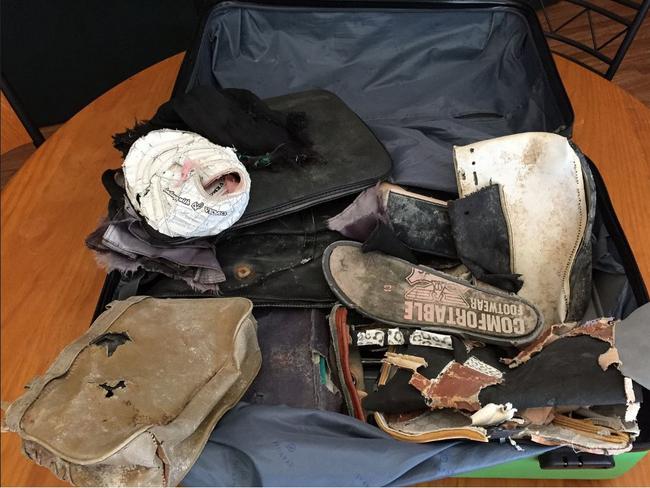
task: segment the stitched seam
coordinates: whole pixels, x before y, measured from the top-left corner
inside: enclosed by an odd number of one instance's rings
[[[571,263],[575,261],[577,250],[582,240],[580,235],[584,234],[586,223],[584,218],[583,200],[581,197],[579,188],[582,175],[580,170],[580,179],[576,167],[576,161],[574,157],[573,161],[574,165],[574,176],[576,183],[576,189],[578,204],[578,208],[580,223],[580,227],[575,237],[575,239],[570,256],[564,267],[564,270],[562,276],[562,297],[566,306],[565,317],[560,318],[563,320],[566,318],[566,314],[569,310],[569,297],[565,291],[564,286],[571,267]],[[580,167],[578,160],[578,167]]]

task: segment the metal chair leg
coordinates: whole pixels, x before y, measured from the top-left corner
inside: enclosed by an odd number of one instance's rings
[[[3,74],[1,77],[0,87],[12,108],[30,136],[35,147],[39,147],[45,140],[44,136],[21,104],[15,93]]]

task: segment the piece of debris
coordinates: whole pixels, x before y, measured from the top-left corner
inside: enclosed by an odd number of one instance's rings
[[[382,362],[385,363],[402,368],[411,370],[415,373],[419,367],[427,367],[428,364],[424,358],[418,356],[401,354],[397,353],[387,352],[384,358],[382,358]]]
[[[470,411],[478,411],[481,407],[478,396],[479,392],[485,387],[503,382],[502,378],[489,375],[478,370],[452,360],[434,379],[429,379],[414,371],[409,383],[420,391],[429,405],[432,409],[447,408],[453,408]]]
[[[515,356],[511,358],[501,358],[500,360],[511,368],[515,368],[525,363],[547,346],[559,339],[567,337],[573,337],[583,335],[587,335],[608,343],[613,346],[614,342],[614,322],[606,318],[602,318],[586,322],[580,326],[576,322],[557,324],[553,325],[536,340],[523,349]]]
[[[527,408],[521,411],[519,415],[532,424],[537,425],[546,425],[550,423],[553,419],[555,415],[555,409],[551,406],[546,407],[541,407]]]
[[[509,402],[505,404],[498,404],[490,403],[484,406],[473,414],[471,415],[472,425],[479,426],[488,426],[499,425],[506,421],[508,421],[512,419],[517,411],[517,409],[513,407]]]
[[[603,369],[603,371],[607,370],[610,365],[615,364],[620,364],[621,362],[618,351],[615,347],[610,347],[605,353],[601,354],[598,358],[598,362],[599,366]]]

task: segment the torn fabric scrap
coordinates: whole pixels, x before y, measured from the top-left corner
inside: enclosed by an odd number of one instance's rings
[[[613,346],[614,344],[614,322],[606,318],[602,318],[587,322],[582,325],[577,326],[568,331],[565,335],[567,337],[582,335],[587,335],[608,343]]]
[[[502,362],[511,368],[515,368],[520,365],[525,363],[534,355],[538,353],[546,346],[550,344],[559,338],[554,332],[554,325],[552,327],[546,330],[540,337],[524,348],[515,356],[512,358],[501,358]]]
[[[452,360],[434,379],[429,379],[416,372],[412,376],[409,383],[421,392],[430,408],[434,409],[447,408],[453,408],[470,411],[478,411],[481,407],[478,394],[485,387],[501,383],[504,379],[492,376]]]
[[[585,335],[601,340],[608,343],[612,346],[614,345],[614,327],[615,323],[606,318],[599,318],[580,325],[574,322],[570,323],[555,324],[544,333],[536,340],[523,349],[515,356],[511,358],[503,358],[500,360],[511,368],[515,368],[526,362],[549,345],[559,339],[567,337],[573,337]]]
[[[549,423],[553,420],[555,413],[554,407],[549,406],[547,407],[539,407],[527,408],[521,411],[519,415],[532,424],[539,425],[545,425]]]
[[[634,390],[634,385],[633,380],[627,377],[624,377],[624,388],[627,400],[626,404],[627,406],[625,414],[625,422],[631,422],[635,421],[637,416],[640,409],[640,402],[637,402],[636,396]]]
[[[599,356],[598,361],[599,366],[605,371],[607,370],[610,365],[615,364],[620,364],[621,362],[618,351],[615,347],[611,347],[604,353]]]

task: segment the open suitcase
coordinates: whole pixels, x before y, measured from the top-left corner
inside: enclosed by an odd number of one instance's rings
[[[451,146],[525,131],[547,131],[570,137],[574,115],[532,8],[511,0],[477,2],[453,0],[430,1],[326,0],[267,1],[263,2],[220,2],[207,5],[195,40],[185,56],[174,91],[180,94],[198,85],[247,88],[264,98],[318,88],[329,90],[346,102],[384,143],[393,160],[392,182],[449,197],[456,191],[452,170],[434,161],[451,161]],[[343,481],[345,485],[406,484],[462,473],[462,477],[565,478],[613,478],[627,471],[650,450],[650,404],[645,402],[637,416],[641,431],[632,452],[611,456],[576,453],[569,448],[535,450],[534,446],[512,457],[500,458],[495,446],[494,455],[467,447],[467,458],[457,466],[443,466],[457,457],[420,464],[406,457],[407,448],[381,461],[386,478],[369,478],[364,474],[377,469],[371,456]],[[594,236],[610,257],[610,270],[594,269],[594,295],[599,303],[591,303],[586,319],[597,315],[623,318],[650,299],[596,166],[590,163],[596,184],[597,206]],[[299,307],[324,316],[333,304],[316,285],[292,290],[295,296],[285,296],[258,283],[231,291],[252,299],[261,315]],[[328,473],[338,469],[328,457],[332,445],[298,462],[308,463],[309,479],[293,472],[292,455],[297,447],[288,439],[277,438],[274,445],[280,458],[276,481],[285,484],[328,484]],[[114,271],[108,275],[97,306],[97,316],[111,300],[146,294],[163,297],[193,295],[145,277],[132,280]],[[185,483],[208,485],[217,482],[235,484],[243,482],[236,472],[246,468],[221,458],[227,465],[213,465],[200,459]],[[334,191],[316,201],[265,215],[261,237],[273,232],[273,220],[299,210],[316,213],[332,211],[327,206],[362,190],[358,187]],[[429,166],[407,164],[427,153]],[[359,449],[374,449],[370,440],[357,445]],[[295,279],[308,279],[313,270],[306,270]],[[251,233],[260,227],[248,226]]]

